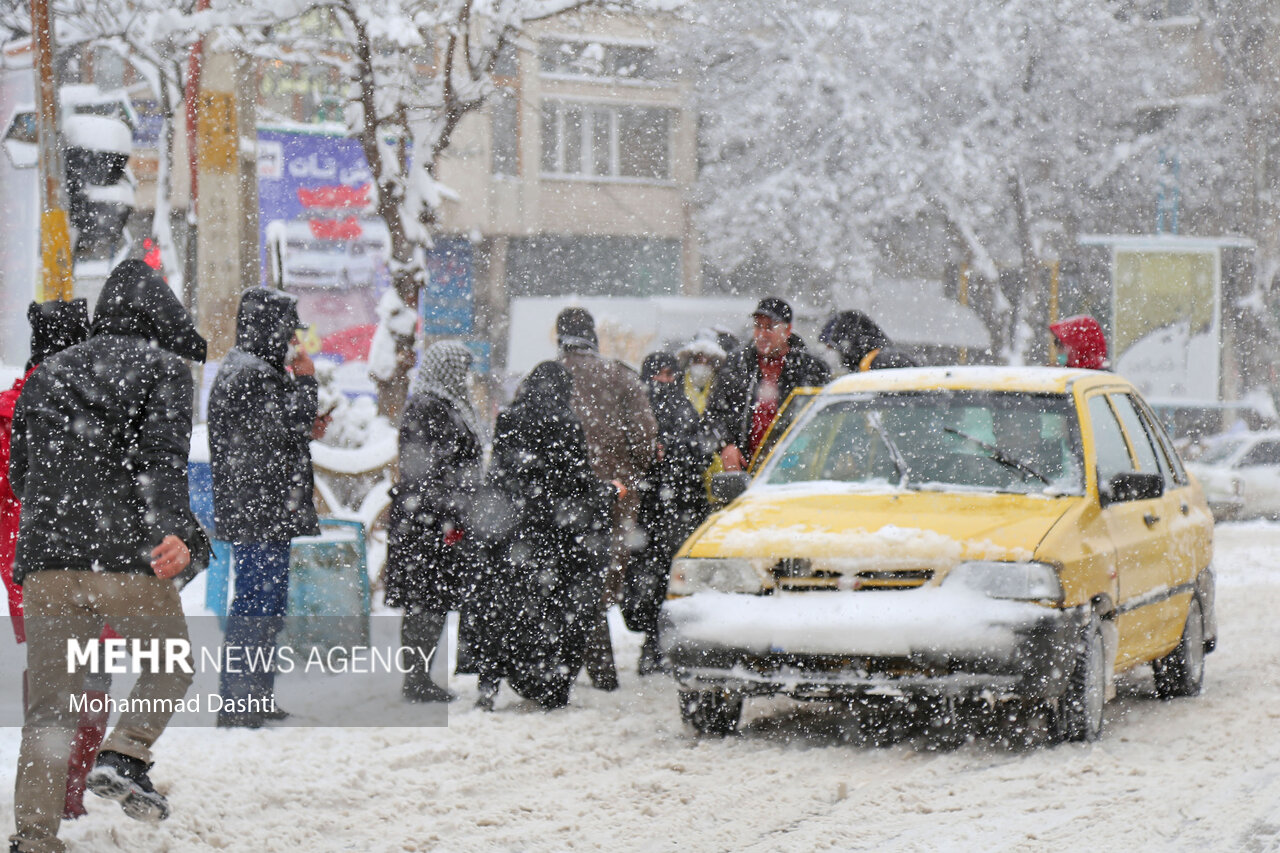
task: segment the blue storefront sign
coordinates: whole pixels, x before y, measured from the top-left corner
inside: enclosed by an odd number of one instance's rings
[[[464,238],[437,238],[433,248],[426,256],[428,282],[422,292],[419,304],[423,334],[429,336],[466,335],[474,328],[474,265],[473,250],[470,241]]]

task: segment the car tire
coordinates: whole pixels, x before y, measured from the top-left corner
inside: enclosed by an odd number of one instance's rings
[[[741,693],[725,690],[713,690],[709,691],[680,691],[679,697],[682,719],[693,726],[695,730],[702,734],[723,736],[733,733],[737,728],[741,716],[744,699]]]
[[[1058,699],[1056,707],[1050,717],[1052,736],[1059,741],[1093,742],[1099,738],[1102,730],[1106,697],[1106,671],[1105,646],[1100,619],[1095,613],[1090,619],[1077,643],[1074,668],[1069,677],[1067,688]]]
[[[1157,696],[1163,699],[1198,695],[1202,690],[1205,660],[1205,648],[1203,610],[1197,597],[1193,596],[1189,605],[1187,617],[1179,644],[1171,654],[1152,662]]]

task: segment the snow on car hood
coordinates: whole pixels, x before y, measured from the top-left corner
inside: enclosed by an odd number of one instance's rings
[[[692,557],[803,558],[840,563],[842,568],[929,565],[943,570],[964,559],[1029,560],[1051,527],[1081,499],[1068,497],[1052,499],[1022,495],[924,492],[841,493],[766,489],[753,489],[715,515],[686,543],[680,555]]]

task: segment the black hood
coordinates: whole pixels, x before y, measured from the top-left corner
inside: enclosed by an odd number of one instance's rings
[[[554,412],[568,412],[571,406],[572,380],[566,368],[554,361],[545,361],[534,367],[521,383],[516,394],[514,404],[520,407],[529,407]]]
[[[237,315],[236,330],[236,348],[265,360],[278,369],[283,370],[289,342],[293,337],[300,324],[296,296],[280,291],[256,287],[247,290],[242,294]]]
[[[27,314],[31,329],[31,354],[26,366],[28,370],[42,362],[48,357],[87,339],[90,331],[90,322],[87,300],[81,298],[68,301],[54,300],[41,303],[33,301],[29,306]]]
[[[856,371],[864,357],[873,350],[887,347],[890,342],[886,335],[874,321],[860,311],[849,310],[837,313],[829,319],[819,336],[820,341],[837,351],[843,364],[850,370]]]
[[[207,343],[198,332],[187,311],[159,274],[141,260],[131,259],[121,263],[114,268],[104,284],[95,308],[92,334],[119,334],[145,337],[160,347],[184,358],[200,362],[206,359]]]

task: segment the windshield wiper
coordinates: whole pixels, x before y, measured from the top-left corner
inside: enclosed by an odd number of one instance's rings
[[[899,478],[898,488],[906,488],[908,484],[909,469],[904,457],[883,426],[878,412],[869,412],[867,415],[868,421],[885,445],[889,452]]]
[[[999,448],[982,440],[949,426],[943,427],[945,432],[955,435],[981,448],[987,452],[988,457],[1000,464],[1021,471],[1034,477],[1046,485],[1050,485],[1050,480],[1042,474],[1022,461],[1007,454]]]

